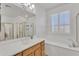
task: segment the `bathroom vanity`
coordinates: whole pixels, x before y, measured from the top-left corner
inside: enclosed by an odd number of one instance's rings
[[[33,46],[26,49],[16,54],[16,56],[44,56],[45,54],[45,48],[44,47],[45,45],[43,40],[42,42],[40,42],[34,45]]]
[[[34,39],[23,38],[19,38],[19,39],[10,40],[1,42],[0,45],[0,56],[44,56],[45,54],[45,40],[40,38]]]

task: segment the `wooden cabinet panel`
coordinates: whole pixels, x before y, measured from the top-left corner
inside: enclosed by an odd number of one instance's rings
[[[45,41],[42,41],[41,43],[42,55],[43,57],[45,54]]]
[[[33,46],[33,50],[36,50],[41,46],[39,42],[38,44],[37,44]]]
[[[42,54],[41,48],[39,47],[40,48],[36,49],[34,53],[35,53],[35,56],[41,56]]]
[[[42,56],[46,55],[45,54],[45,46],[43,44],[42,49]]]
[[[26,55],[29,56],[34,56],[34,52],[30,53],[32,54]]]

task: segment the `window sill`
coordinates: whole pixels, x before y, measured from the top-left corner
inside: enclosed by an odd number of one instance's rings
[[[70,35],[70,31],[69,33],[61,32],[51,32],[51,34],[56,35]]]

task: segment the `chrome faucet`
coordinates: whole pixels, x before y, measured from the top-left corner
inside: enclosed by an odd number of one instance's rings
[[[72,42],[72,47],[77,47],[78,45],[78,43],[74,40],[71,39],[70,41]]]

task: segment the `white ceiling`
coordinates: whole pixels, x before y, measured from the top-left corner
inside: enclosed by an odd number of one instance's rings
[[[38,5],[42,8],[46,10],[50,10],[49,9],[57,7],[65,3],[38,3],[35,5]]]
[[[17,5],[15,5],[11,3],[4,3],[0,6],[2,6],[1,9],[2,7],[1,13],[4,15],[10,16],[14,17],[19,16],[29,15],[32,16],[32,14],[21,8],[16,6]],[[35,5],[37,5],[41,8],[47,10],[51,10],[49,9],[54,8],[63,4],[64,3],[35,3]],[[7,7],[5,6],[8,5]]]

